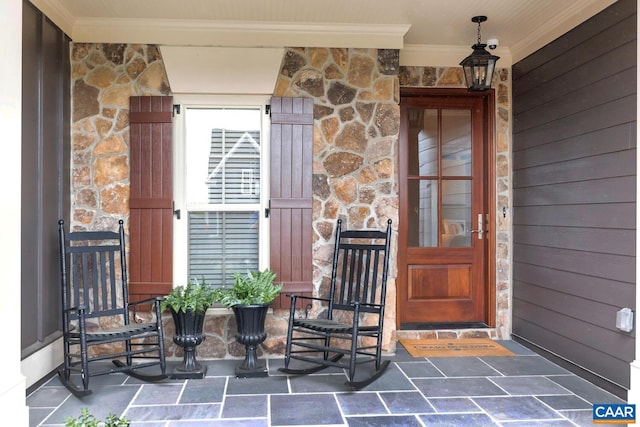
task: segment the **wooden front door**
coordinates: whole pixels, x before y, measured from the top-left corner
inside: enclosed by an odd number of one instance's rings
[[[401,123],[399,153],[400,203],[398,281],[398,325],[400,329],[417,329],[439,327],[478,327],[489,323],[489,302],[493,299],[488,291],[487,258],[492,239],[488,211],[489,148],[493,145],[489,138],[489,106],[492,102],[492,92],[481,95],[455,90],[425,90],[403,91],[401,99]]]

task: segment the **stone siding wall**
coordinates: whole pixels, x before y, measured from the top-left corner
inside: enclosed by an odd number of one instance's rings
[[[313,228],[314,234],[313,257],[313,279],[316,295],[324,296],[329,286],[333,248],[332,239],[337,220],[341,218],[345,228],[386,228],[386,220],[390,218],[396,231],[398,222],[397,145],[400,119],[399,114],[399,50],[308,48],[290,48],[286,50],[274,95],[285,97],[312,97],[314,101],[313,190]],[[383,347],[393,350],[395,326],[395,292],[397,235],[394,231],[390,263]]]
[[[399,86],[434,87],[463,87],[460,68],[399,67],[399,50],[300,48],[288,48],[285,53],[274,92],[275,96],[314,97],[313,194],[314,267],[313,276],[316,295],[322,295],[328,284],[332,250],[331,239],[338,217],[350,228],[384,228],[387,219],[392,219],[396,231],[398,215],[397,149],[399,126]],[[71,228],[75,230],[116,229],[118,219],[123,218],[128,226],[129,172],[129,137],[128,114],[130,96],[171,94],[159,49],[150,45],[98,44],[75,43],[71,52],[72,76],[72,185]],[[510,94],[510,77],[506,69],[497,73],[497,180],[498,207],[509,206]],[[235,342],[235,320],[230,311],[214,310],[206,318],[205,331],[207,338],[197,351],[200,358],[242,358],[245,348]],[[492,337],[507,338],[510,330],[510,275],[508,219],[499,214],[497,271],[498,328],[489,332]],[[268,316],[266,324],[267,339],[260,348],[259,355],[282,355],[289,312],[283,310]],[[394,231],[385,325],[384,348],[392,351],[395,344],[395,292],[397,235]],[[168,313],[165,317],[167,356],[181,358],[181,349],[173,343],[173,323]],[[476,334],[476,331],[434,331],[442,336],[454,334]]]
[[[72,81],[72,153],[71,162],[72,184],[71,229],[76,230],[88,230],[117,229],[117,222],[120,218],[127,220],[129,213],[129,96],[158,95],[170,95],[170,89],[159,50],[156,46],[141,45],[73,43],[71,51]]]
[[[117,230],[119,219],[125,220],[125,233],[128,234],[130,180],[129,157],[129,96],[170,95],[170,88],[160,53],[156,46],[135,44],[109,44],[73,43],[71,51],[72,126],[71,181],[71,230]],[[171,333],[165,336],[168,352],[171,356],[175,351]],[[169,314],[163,319],[168,330],[173,331],[173,323]],[[107,350],[93,347],[92,352]]]

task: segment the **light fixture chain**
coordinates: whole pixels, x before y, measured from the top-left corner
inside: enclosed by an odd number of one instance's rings
[[[477,44],[481,44],[481,23],[482,22],[478,21],[477,38]]]

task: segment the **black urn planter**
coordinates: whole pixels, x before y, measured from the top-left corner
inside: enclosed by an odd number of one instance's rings
[[[171,375],[172,379],[203,379],[206,373],[207,367],[199,364],[196,359],[196,347],[204,341],[203,327],[206,311],[199,312],[195,312],[191,310],[175,312],[172,308],[171,311],[175,327],[175,334],[173,337],[173,342],[184,349],[184,355],[182,364],[176,367]]]
[[[244,361],[236,367],[236,377],[240,378],[261,377],[268,376],[268,370],[265,362],[258,359],[256,351],[257,345],[261,343],[265,340],[267,335],[264,331],[264,326],[269,304],[255,304],[251,305],[235,305],[231,307],[236,317],[237,327],[236,341],[246,346],[246,355]]]

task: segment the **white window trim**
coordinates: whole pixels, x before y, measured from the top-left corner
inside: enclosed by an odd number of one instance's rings
[[[259,269],[269,268],[270,250],[270,238],[269,219],[265,217],[265,211],[268,207],[270,196],[270,119],[265,106],[269,104],[271,95],[214,95],[174,94],[174,104],[180,105],[180,114],[174,114],[173,135],[173,165],[174,209],[181,211],[181,220],[174,214],[173,223],[173,279],[174,287],[185,284],[188,279],[187,244],[187,228],[184,169],[186,165],[185,146],[185,113],[187,108],[202,107],[260,107],[262,120],[261,141],[261,196],[259,212],[259,225],[260,229],[259,240]],[[234,205],[227,205],[224,209],[232,210]]]

